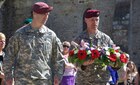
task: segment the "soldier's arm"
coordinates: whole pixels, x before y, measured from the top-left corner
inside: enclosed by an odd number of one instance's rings
[[[56,37],[54,41],[55,41],[53,45],[53,52],[52,50],[53,58],[52,56],[53,60],[52,58],[53,62],[54,66],[53,64],[53,69],[54,77],[53,75],[54,81],[54,83],[58,82],[58,84],[61,80],[63,73],[64,67],[64,63],[65,62],[60,60],[64,59],[62,57],[60,54],[62,51],[62,44],[60,40]],[[61,62],[60,62],[58,61],[62,61]]]
[[[110,45],[114,45],[114,44],[113,40],[109,37],[108,44]]]
[[[5,75],[5,80],[7,81],[7,85],[11,85],[10,83],[11,83],[13,79],[12,68],[13,64],[14,66],[14,61],[17,55],[18,47],[18,38],[17,40],[18,35],[16,35],[12,36],[9,40],[9,42],[6,48],[5,57],[4,58],[4,62],[3,66]],[[9,81],[9,84],[8,83]]]
[[[104,34],[102,38],[103,38],[104,43],[106,43],[106,45],[110,46],[109,47],[114,45],[114,42],[113,41],[108,35]]]

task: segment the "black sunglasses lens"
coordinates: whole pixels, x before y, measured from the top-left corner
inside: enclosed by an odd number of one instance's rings
[[[65,47],[69,48],[69,46],[65,45],[62,46]]]

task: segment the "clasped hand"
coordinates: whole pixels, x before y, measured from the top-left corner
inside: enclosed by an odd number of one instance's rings
[[[83,65],[86,66],[94,63],[94,60],[88,60],[84,62]]]

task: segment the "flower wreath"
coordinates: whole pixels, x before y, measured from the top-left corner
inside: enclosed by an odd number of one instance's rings
[[[70,63],[78,64],[82,65],[85,61],[92,59],[90,60],[94,60],[94,63],[99,64],[103,66],[109,65],[113,67],[120,67],[124,65],[126,62],[127,64],[128,58],[127,53],[121,51],[120,47],[116,46],[106,47],[101,47],[88,44],[90,43],[85,42],[82,40],[81,39],[81,44],[79,45],[73,41],[72,42],[71,44],[74,46],[75,46],[75,48],[71,50],[70,50],[69,54],[69,58],[68,59]]]

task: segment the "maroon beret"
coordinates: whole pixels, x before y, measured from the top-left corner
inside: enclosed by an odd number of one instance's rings
[[[49,12],[53,10],[53,7],[46,4],[47,3],[41,2],[37,2],[33,5],[32,10],[33,11],[39,14],[44,14]]]
[[[88,10],[85,14],[85,18],[98,17],[100,15],[100,11],[98,10]]]

